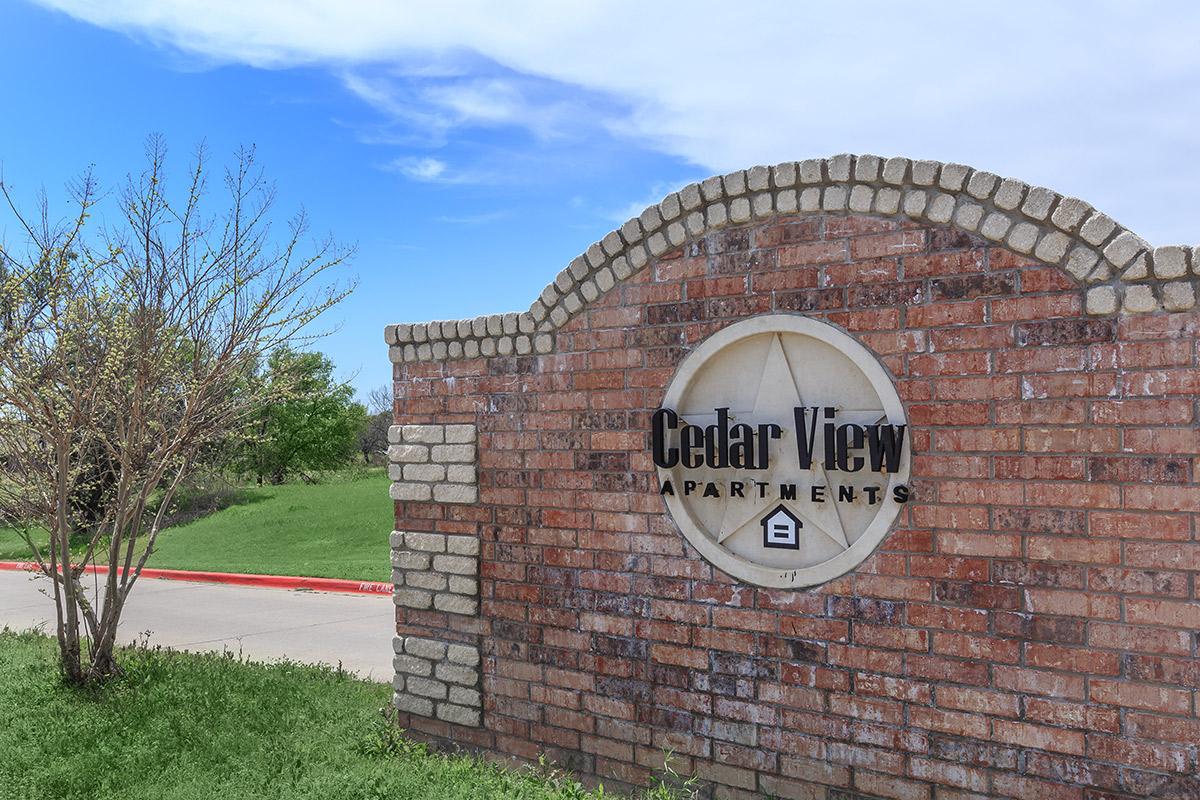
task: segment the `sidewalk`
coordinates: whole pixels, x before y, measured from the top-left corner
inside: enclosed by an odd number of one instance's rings
[[[391,597],[298,591],[207,583],[194,583],[141,577],[131,595],[122,618],[119,636],[122,643],[132,643],[148,631],[150,643],[189,651],[229,650],[257,660],[293,659],[300,662],[338,664],[364,678],[386,683],[392,679],[392,640],[395,628],[395,611]],[[39,590],[52,591],[49,581],[26,572],[4,571],[0,573],[0,625],[19,630],[37,627],[52,635],[54,628],[53,600]]]

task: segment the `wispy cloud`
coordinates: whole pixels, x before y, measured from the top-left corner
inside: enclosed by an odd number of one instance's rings
[[[425,157],[426,158],[402,158],[394,160],[389,165],[392,170],[400,173],[413,180],[424,182],[446,181],[446,163],[437,159]]]
[[[963,161],[1081,195],[1156,241],[1196,238],[1197,198],[1190,188],[1200,181],[1200,127],[1179,113],[1200,103],[1200,5],[1179,0],[1148,5],[1098,1],[1086,7],[1021,0],[1000,4],[948,3],[914,9],[885,0],[864,0],[856,5],[698,0],[688,5],[620,0],[602,4],[564,4],[551,0],[514,0],[501,8],[483,0],[448,0],[435,4],[350,0],[37,0],[91,23],[149,38],[204,58],[272,68],[319,63],[342,76],[347,88],[430,148],[479,129],[525,131],[534,149],[551,142],[612,137],[674,156],[707,172],[843,151],[874,152]]]
[[[457,225],[475,226],[488,224],[511,218],[511,212],[504,210],[498,210],[471,215],[453,216],[446,215],[435,217],[434,221],[439,223]]]

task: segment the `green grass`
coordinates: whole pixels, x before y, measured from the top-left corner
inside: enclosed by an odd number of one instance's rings
[[[298,483],[249,488],[235,505],[189,523],[163,531],[148,566],[158,568],[342,578],[383,581],[390,580],[389,535],[393,527],[394,505],[388,494],[389,481],[383,468],[330,474],[319,484]]]
[[[330,669],[289,664],[257,665],[222,656],[139,649],[121,651],[127,675],[97,692],[81,692],[64,687],[56,672],[54,641],[35,634],[17,634],[0,631],[0,796],[8,800],[161,800],[319,799],[372,800],[505,800],[597,800],[601,795],[588,792],[568,776],[502,769],[470,757],[433,754],[408,740],[381,713],[391,697],[388,687],[359,681]],[[683,796],[662,786],[646,796],[666,800]]]
[[[0,560],[18,560],[22,561],[30,559],[30,552],[28,547],[14,529],[0,527]]]

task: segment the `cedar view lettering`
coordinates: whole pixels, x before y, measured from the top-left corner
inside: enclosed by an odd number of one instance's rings
[[[652,415],[652,458],[659,468],[767,470],[771,462],[772,441],[783,439],[784,427],[776,423],[731,423],[729,408],[715,408],[716,423],[706,426],[688,424],[671,408],[660,408]],[[838,423],[836,407],[794,407],[795,441],[800,469],[811,470],[815,454],[819,457],[825,472],[856,472],[893,473],[900,468],[907,425]],[[751,478],[718,482],[684,479],[678,489],[671,480],[663,480],[659,494],[710,497],[766,497],[773,492],[782,500],[796,500],[797,485],[789,482],[774,486]],[[830,486],[812,485],[807,499],[813,503],[865,501],[872,505],[880,501],[881,487]],[[893,497],[899,504],[909,500],[909,488],[902,485],[893,487]],[[816,454],[819,425],[823,447]]]

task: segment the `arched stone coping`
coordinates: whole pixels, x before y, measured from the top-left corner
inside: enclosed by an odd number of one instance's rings
[[[862,214],[951,226],[1063,270],[1086,288],[1086,310],[1092,316],[1192,309],[1200,268],[1200,247],[1174,246],[1155,247],[1082,200],[960,164],[845,154],[828,158],[753,167],[686,186],[603,237],[558,274],[526,311],[460,320],[386,326],[385,335],[392,362],[438,361],[485,356],[552,352],[555,333],[592,302],[666,252],[710,231],[783,215],[814,214]]]

